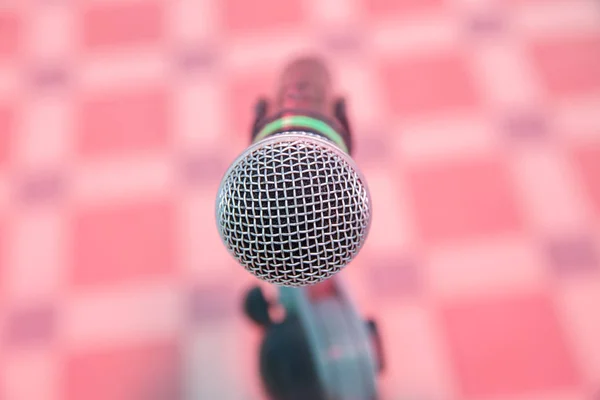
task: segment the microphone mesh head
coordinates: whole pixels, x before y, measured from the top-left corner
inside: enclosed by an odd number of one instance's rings
[[[327,140],[301,131],[274,135],[251,146],[234,162],[223,179],[218,194],[216,216],[219,232],[224,243],[239,263],[258,278],[271,283],[286,286],[303,286],[317,283],[334,275],[355,257],[366,239],[371,219],[371,202],[365,180],[350,157]]]

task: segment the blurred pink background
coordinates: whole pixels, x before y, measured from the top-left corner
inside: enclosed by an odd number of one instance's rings
[[[308,50],[327,55],[340,91],[348,96],[358,164],[369,179],[374,205],[374,221],[365,249],[343,274],[362,312],[380,321],[389,367],[381,381],[383,400],[598,400],[600,389],[600,5],[592,0],[95,0],[1,0],[0,13],[0,400],[130,400],[263,399],[255,365],[259,333],[240,313],[243,290],[256,281],[230,258],[218,237],[213,217],[217,185],[228,164],[248,145],[252,108],[257,95],[272,93],[277,72],[293,56]]]

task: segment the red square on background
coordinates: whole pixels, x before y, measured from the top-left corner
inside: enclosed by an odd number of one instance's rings
[[[283,28],[291,26],[297,26],[303,23],[307,18],[303,0],[288,0],[284,1],[274,0],[256,0],[252,1],[242,0],[222,0],[219,4],[224,25],[232,33],[251,33],[254,31],[265,31],[270,29]]]
[[[181,356],[177,343],[173,342],[141,344],[103,349],[92,349],[76,354],[71,354],[67,359],[62,382],[65,386],[66,394],[66,400],[121,400],[144,399],[161,399],[178,400],[183,398],[181,393],[183,378],[181,367],[182,363]]]
[[[468,238],[517,230],[521,227],[521,217],[513,188],[506,170],[501,161],[488,158],[466,159],[416,165],[410,167],[408,175],[408,184],[413,197],[413,207],[419,228],[425,240],[434,242]]]
[[[541,79],[551,94],[556,95],[572,95],[592,93],[600,93],[600,36],[596,35],[587,37],[575,37],[567,35],[563,36],[553,36],[545,41],[535,43],[532,47],[532,58]]]
[[[72,250],[74,258],[71,273],[71,280],[78,285],[103,285],[167,275],[177,269],[176,256],[175,218],[173,206],[170,202],[158,199],[145,199],[135,202],[110,204],[78,210],[72,223]]]
[[[0,10],[0,62],[2,62],[2,58],[15,56],[19,52],[20,34],[20,20],[19,16],[15,11],[5,10]]]
[[[383,61],[379,72],[390,109],[398,115],[407,116],[429,112],[444,111],[476,107],[479,103],[479,95],[474,78],[459,51],[433,53],[428,55],[414,55]]]
[[[600,216],[600,142],[593,145],[587,145],[574,151],[574,163],[583,181],[587,193],[590,197],[596,213]]]
[[[0,168],[9,160],[11,152],[12,143],[14,135],[13,131],[14,129],[14,114],[13,109],[8,106],[0,104]]]
[[[160,1],[145,1],[107,2],[92,3],[83,10],[81,25],[83,30],[83,42],[86,47],[92,49],[98,49],[122,46],[150,44],[158,42],[163,37],[165,12],[163,8],[164,4]]]
[[[444,306],[442,312],[443,328],[450,347],[451,356],[464,396],[480,397],[525,394],[530,391],[541,391],[567,388],[577,385],[579,380],[578,372],[564,339],[559,322],[550,300],[540,295],[532,294],[505,298],[485,299],[477,299]]]
[[[167,145],[170,131],[169,118],[168,96],[165,88],[151,87],[137,89],[130,88],[94,93],[83,99],[78,112],[78,149],[83,155],[96,156],[110,155],[116,153],[123,153],[159,149]]]
[[[402,16],[408,14],[440,8],[444,5],[444,0],[362,0],[365,9],[373,16],[381,16],[386,17],[391,15],[396,16]]]

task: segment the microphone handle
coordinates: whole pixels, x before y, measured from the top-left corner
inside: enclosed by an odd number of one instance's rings
[[[287,110],[303,110],[315,113],[321,114],[327,117],[332,117],[333,107],[333,103],[332,86],[330,73],[323,61],[317,58],[311,57],[307,57],[297,59],[288,64],[284,70],[279,80],[273,113],[278,113]]]
[[[255,110],[255,119],[252,129],[252,141],[255,142],[276,133],[288,132],[294,130],[309,131],[332,140],[346,153],[351,154],[352,144],[350,129],[346,112],[346,104],[343,98],[334,96],[330,72],[323,60],[316,57],[301,57],[290,62],[284,69],[278,82],[273,100],[260,99]]]

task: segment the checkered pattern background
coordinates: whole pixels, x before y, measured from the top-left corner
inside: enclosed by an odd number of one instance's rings
[[[272,93],[276,74],[290,57],[306,50],[327,55],[341,93],[347,94],[357,145],[356,159],[371,187],[375,213],[370,238],[359,256],[342,274],[363,314],[379,319],[389,367],[380,381],[385,400],[598,400],[600,389],[600,4],[589,0],[0,0],[0,399],[5,400],[132,400],[263,399],[255,365],[260,334],[240,313],[241,297],[254,279],[228,256],[217,235],[213,214],[217,185],[228,164],[248,145],[252,105],[258,95]]]

